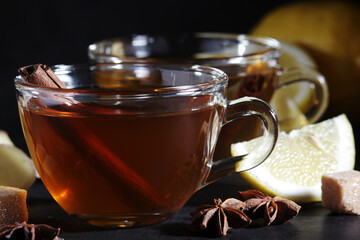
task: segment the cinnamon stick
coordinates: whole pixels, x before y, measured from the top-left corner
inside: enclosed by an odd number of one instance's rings
[[[48,66],[41,64],[34,64],[36,65],[31,65],[23,67],[19,69],[19,72],[23,78],[27,80],[29,83],[36,84],[40,86],[43,86],[55,88],[66,88],[66,86]]]
[[[109,174],[112,172],[116,175],[117,179],[128,185],[132,192],[126,193],[135,196],[135,199],[142,201],[146,200],[147,203],[152,203],[153,206],[167,206],[168,204],[163,197],[160,196],[145,180],[107,148],[87,127],[80,123],[75,126],[69,126],[70,131],[75,131],[84,136],[83,142],[77,144],[86,144],[90,152],[96,157],[88,162],[96,167],[106,167]],[[30,83],[37,84],[37,85],[55,88],[66,88],[66,86],[56,75],[50,68],[42,64],[32,65],[23,67],[18,70],[22,77]],[[73,105],[81,107],[81,103],[71,99]],[[69,99],[61,99],[57,97],[56,99],[59,103],[69,101]],[[127,204],[131,205],[138,204],[133,202],[134,196]]]

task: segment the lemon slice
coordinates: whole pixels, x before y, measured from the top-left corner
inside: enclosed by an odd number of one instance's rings
[[[241,174],[252,186],[271,195],[277,195],[302,203],[317,201],[321,201],[321,177],[323,174],[340,171],[350,170],[354,168],[355,160],[355,150],[353,133],[351,125],[346,116],[343,114],[316,124],[307,125],[300,129],[293,130],[289,133],[281,132],[274,150],[266,161],[260,165],[252,169]],[[258,146],[262,138],[258,138],[247,142],[236,143],[231,146],[232,155],[237,156],[253,150]]]

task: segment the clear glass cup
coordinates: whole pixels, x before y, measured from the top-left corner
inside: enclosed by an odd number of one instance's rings
[[[220,70],[202,66],[129,63],[117,64],[59,65],[52,68],[67,88],[54,88],[41,86],[30,83],[17,75],[15,82],[20,117],[29,151],[42,180],[52,196],[67,213],[76,215],[94,225],[110,227],[128,227],[148,225],[164,220],[179,210],[196,190],[233,172],[248,170],[262,163],[272,151],[278,136],[278,123],[275,113],[269,105],[260,99],[249,97],[228,101],[225,94],[228,81],[227,75]],[[262,121],[265,132],[262,142],[258,148],[247,155],[230,158],[214,163],[212,157],[221,127],[250,115],[255,115]],[[101,86],[108,81],[115,83],[111,88]]]
[[[104,40],[89,45],[88,50],[89,58],[95,62],[123,62],[132,61],[166,63],[186,63],[210,66],[223,70],[229,77],[229,82],[227,92],[227,98],[231,100],[246,96],[256,97],[270,103],[275,91],[283,92],[291,89],[286,87],[299,84],[310,94],[309,101],[305,106],[293,106],[297,109],[304,109],[304,114],[296,114],[290,113],[291,109],[276,109],[287,116],[281,116],[280,127],[285,130],[290,130],[294,122],[296,127],[316,122],[322,116],[326,109],[329,101],[327,84],[324,77],[314,69],[303,66],[292,67],[285,69],[280,66],[279,59],[281,52],[281,43],[275,39],[263,37],[255,37],[247,35],[216,33],[197,33],[193,34],[171,35],[134,35]],[[260,121],[251,117],[229,124],[222,128],[215,152],[214,159],[216,160],[231,156],[231,144],[242,141],[246,141],[261,135]],[[301,96],[290,96],[291,104],[296,104]],[[280,108],[291,108],[284,102]]]

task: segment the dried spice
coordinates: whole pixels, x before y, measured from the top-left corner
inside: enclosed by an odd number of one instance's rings
[[[42,224],[28,224],[25,222],[21,223],[16,223],[13,225],[5,225],[0,227],[0,240],[25,240],[23,239],[30,240],[61,240],[63,239],[58,237],[58,236],[60,232],[60,228],[54,228],[48,225]]]
[[[298,213],[301,207],[293,201],[283,198],[277,196],[273,198],[257,190],[247,190],[249,191],[239,192],[241,200],[245,201],[246,206],[244,208],[244,212],[253,220],[262,216],[264,217],[266,225],[275,224],[280,224],[285,222],[295,217]]]
[[[251,223],[251,219],[247,217],[242,210],[245,207],[245,203],[239,200],[231,198],[223,202],[221,199],[214,199],[214,204],[205,204],[200,206],[192,213],[193,219],[190,225],[190,227],[194,229],[207,230],[210,232],[215,232],[217,235],[222,236],[226,235],[228,230],[232,228],[246,227]]]
[[[28,81],[30,83],[37,84],[41,86],[60,88],[66,88],[65,84],[63,83],[51,69],[51,68],[43,64],[34,64],[36,65],[31,65],[23,67],[18,70],[22,77]]]
[[[275,224],[280,224],[290,220],[296,216],[300,210],[301,206],[290,200],[283,198],[277,196],[273,198],[257,190],[249,190],[247,191],[239,192],[241,200],[230,198],[222,202],[222,199],[214,199],[214,204],[205,204],[198,207],[195,211],[191,213],[193,217],[190,227],[194,229],[207,230],[220,236],[226,235],[228,230],[232,228],[246,227],[254,220],[263,216],[266,225]]]

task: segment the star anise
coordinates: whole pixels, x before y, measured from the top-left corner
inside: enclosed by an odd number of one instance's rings
[[[223,202],[221,199],[214,199],[214,204],[205,204],[200,206],[193,212],[191,214],[193,217],[190,227],[194,229],[207,230],[210,232],[215,232],[217,235],[222,236],[226,235],[228,230],[232,228],[236,228],[248,226],[251,222],[251,221],[242,210],[245,206],[245,203],[239,200],[232,198],[230,198]]]
[[[249,191],[239,192],[241,200],[245,201],[246,206],[244,208],[244,212],[253,220],[262,216],[264,217],[266,225],[275,224],[280,224],[290,220],[296,216],[300,210],[301,206],[290,200],[276,196],[273,198],[257,190],[247,190]]]
[[[13,225],[5,225],[0,227],[0,240],[25,240],[23,239],[30,240],[61,240],[63,239],[58,237],[58,236],[60,232],[60,228],[54,228],[48,225],[42,224],[28,224],[25,222],[21,223],[16,223]]]

